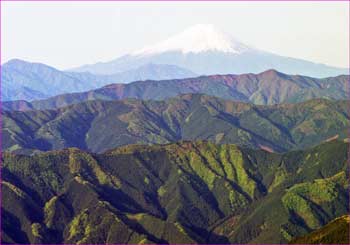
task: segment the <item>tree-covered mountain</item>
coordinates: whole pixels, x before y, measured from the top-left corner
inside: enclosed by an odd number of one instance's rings
[[[38,150],[44,151],[69,147],[76,147],[94,152],[101,152],[122,145],[140,143],[150,144],[155,143],[163,144],[183,140],[209,140],[218,144],[227,143],[233,143],[254,148],[262,148],[278,152],[312,146],[333,138],[343,139],[347,137],[347,131],[349,127],[349,120],[348,101],[333,101],[321,99],[313,100],[297,104],[291,104],[268,106],[260,106],[226,100],[199,94],[188,94],[162,101],[144,101],[131,99],[118,101],[90,101],[53,110],[3,111],[2,116],[3,125],[2,142],[4,150],[20,153],[32,153]]]
[[[325,98],[337,100],[342,99],[348,99],[348,90],[349,76],[342,76],[319,79],[309,77],[289,75],[278,72],[274,70],[269,70],[262,73],[256,74],[230,75],[216,75],[182,79],[155,81],[144,81],[134,82],[127,84],[112,84],[98,89],[85,92],[64,94],[53,97],[43,100],[33,101],[30,103],[22,101],[7,102],[3,103],[4,108],[25,109],[51,109],[85,101],[97,99],[106,100],[114,100],[128,98],[162,100],[168,98],[187,93],[200,93],[227,99],[258,104],[266,105],[282,103],[294,103],[301,102],[316,98]]]
[[[340,217],[333,220],[326,225],[316,230],[309,234],[304,235],[304,236],[293,239],[290,243],[293,244],[350,244],[349,233],[350,217],[349,215],[345,215]]]
[[[333,219],[349,212],[349,179],[346,161],[349,144],[334,140],[311,149],[281,154],[270,153],[262,150],[252,150],[228,144],[218,145],[205,141],[193,142],[182,142],[165,145],[131,145],[117,148],[101,154],[91,154],[74,148],[37,154],[32,156],[4,153],[2,161],[2,243],[83,243],[88,244],[147,243],[285,243],[321,227]]]
[[[134,69],[108,75],[96,75],[86,72],[82,73],[61,71],[45,64],[27,62],[22,60],[14,59],[2,65],[1,81],[2,95],[2,101],[25,100],[35,100],[42,99],[64,93],[79,92],[94,89],[113,83],[126,83],[138,80],[138,81],[150,79],[160,80],[163,79],[170,79],[191,77],[195,76],[194,72],[172,65],[145,64]]]

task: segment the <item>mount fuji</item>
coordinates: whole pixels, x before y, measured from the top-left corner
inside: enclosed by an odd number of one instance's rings
[[[84,72],[89,72],[97,74],[111,74],[135,68],[149,63],[175,65],[192,71],[197,74],[203,75],[220,74],[258,73],[270,69],[274,69],[289,74],[297,74],[315,77],[326,77],[349,73],[348,69],[333,67],[322,64],[315,63],[300,59],[281,56],[269,52],[263,51],[242,43],[229,34],[222,31],[212,25],[195,25],[176,35],[154,45],[145,47],[111,61],[87,65],[73,69],[73,71]]]

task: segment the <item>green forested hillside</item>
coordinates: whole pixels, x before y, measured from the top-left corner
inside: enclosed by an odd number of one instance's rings
[[[293,239],[290,243],[293,244],[350,244],[349,235],[349,227],[350,219],[349,215],[345,215],[331,221],[331,222],[317,230],[311,233],[304,236]]]
[[[4,243],[169,243],[284,243],[321,227],[333,219],[349,212],[348,199],[349,186],[346,161],[349,144],[334,140],[308,150],[279,154],[258,150],[247,149],[230,144],[217,145],[206,141],[189,142],[183,141],[166,145],[131,145],[117,148],[101,154],[93,154],[74,148],[42,153],[31,156],[4,153],[2,179],[3,213],[2,238]]]
[[[268,106],[260,106],[226,100],[199,94],[186,94],[164,101],[142,101],[133,99],[120,101],[90,101],[53,110],[7,111],[2,112],[3,124],[3,148],[8,151],[19,153],[29,153],[69,147],[76,147],[94,152],[101,152],[123,145],[139,143],[144,144],[156,143],[161,144],[173,142],[180,140],[209,140],[218,144],[227,143],[232,143],[253,148],[262,148],[276,152],[281,152],[313,146],[333,138],[343,139],[347,137],[347,131],[349,124],[348,101],[333,101],[322,99],[311,100],[303,103]]]

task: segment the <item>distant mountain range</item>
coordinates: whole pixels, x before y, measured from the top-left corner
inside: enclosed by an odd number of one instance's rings
[[[21,60],[12,60],[2,65],[2,101],[23,100],[28,100],[28,101],[47,98],[59,94],[71,92],[77,92],[95,89],[102,86],[113,83],[126,83],[138,80],[142,80],[153,79],[157,80],[191,77],[196,76],[193,72],[171,65],[166,65],[146,64],[134,69],[110,75],[96,75],[89,73],[64,72],[43,64],[37,63],[31,63]]]
[[[257,104],[267,105],[283,103],[296,103],[318,98],[325,98],[335,100],[349,99],[349,86],[350,76],[346,75],[321,79],[302,76],[284,74],[274,70],[269,70],[262,73],[256,74],[228,75],[222,75],[204,76],[193,78],[178,79],[155,81],[151,80],[134,82],[127,84],[112,84],[95,90],[91,90],[86,92],[63,94],[43,100],[29,102],[25,101],[16,101],[3,103],[3,107],[9,109],[23,110],[30,109],[51,109],[85,101],[98,99],[103,100],[113,100],[129,98],[134,98],[146,100],[161,100],[188,93],[199,93],[237,101],[247,102]]]
[[[81,72],[88,72],[96,74],[110,74],[135,68],[149,63],[160,64],[170,64],[185,68],[194,72],[200,75],[227,74],[258,73],[270,69],[275,69],[281,72],[289,74],[296,74],[317,77],[325,77],[349,74],[349,69],[333,67],[321,64],[310,62],[305,60],[282,56],[256,49],[242,43],[231,36],[212,25],[197,25],[187,29],[181,33],[155,45],[146,47],[142,49],[108,62],[100,62],[96,64],[82,66],[71,70]]]
[[[67,71],[62,71],[43,64],[12,60],[2,65],[1,90],[1,135],[2,139],[1,168],[1,243],[49,244],[237,244],[320,243],[348,243],[349,203],[349,188],[348,161],[350,116],[349,105],[350,77],[347,70],[276,55],[250,47],[210,25],[198,25],[155,45],[146,47],[110,62],[89,65]]]
[[[349,101],[333,101],[317,99],[298,104],[267,106],[255,106],[251,104],[230,101],[204,95],[194,94],[189,94],[162,101],[147,101],[133,100],[111,101],[89,101],[53,110],[3,111],[2,115],[3,127],[2,136],[3,140],[2,146],[4,150],[20,153],[30,154],[39,150],[43,151],[74,147],[95,152],[102,152],[118,146],[137,143],[160,144],[175,142],[179,140],[209,140],[216,143],[233,143],[252,148],[260,148],[278,152],[299,149],[312,146],[333,138],[347,139],[347,130],[350,126],[348,109]]]
[[[150,146],[134,145],[118,148],[102,154],[92,154],[73,148],[28,156],[2,153],[2,243],[63,244],[155,244],[196,244],[200,243],[209,244],[285,243],[321,227],[330,221],[349,212],[349,187],[346,175],[348,144],[338,141],[331,141],[310,149],[283,154],[276,154],[258,150],[250,150],[231,145],[217,145],[207,142],[180,142],[162,146],[156,145]]]
[[[2,65],[2,101],[25,100],[29,101],[43,99],[64,93],[81,92],[98,88],[110,84],[149,80],[172,80],[207,75],[216,76],[214,75],[265,73],[266,70],[276,70],[282,73],[293,74],[297,77],[301,75],[325,78],[349,74],[349,70],[331,67],[302,60],[279,56],[253,48],[238,41],[226,33],[220,31],[212,25],[196,25],[177,35],[155,45],[147,47],[109,62],[87,65],[67,71],[61,71],[47,65],[38,63],[32,63],[17,59],[13,59]],[[267,102],[268,98],[258,96],[263,96],[258,93],[255,97],[244,100],[263,104],[280,103],[279,100]],[[263,86],[281,86],[284,90],[283,84],[275,84],[276,80],[265,80]],[[229,95],[235,99],[239,99],[240,93],[247,95],[243,87],[243,91],[236,91],[236,95]],[[309,93],[301,96],[314,98]],[[319,92],[316,87],[317,92],[307,91],[312,94]],[[324,96],[322,93],[315,96]],[[170,93],[162,90],[162,93]]]

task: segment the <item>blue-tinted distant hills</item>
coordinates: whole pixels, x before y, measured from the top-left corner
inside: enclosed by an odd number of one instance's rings
[[[45,98],[57,94],[64,93],[70,91],[81,91],[87,86],[83,82],[52,67],[38,63],[32,63],[17,59],[14,59],[2,65],[2,75],[1,84],[3,93],[2,94],[2,99],[3,101],[19,99],[31,100],[39,98]]]
[[[45,64],[28,62],[18,59],[14,59],[2,65],[2,77],[1,81],[2,91],[2,101],[23,100],[28,100],[28,101],[46,98],[60,94],[72,92],[80,92],[96,88],[113,83],[126,83],[137,80],[142,80],[153,79],[157,80],[177,78],[182,78],[195,76],[194,72],[172,65],[166,65],[146,64],[134,69],[109,75],[97,75],[86,72],[82,73],[61,71]]]
[[[135,81],[127,84],[112,84],[91,90],[82,92],[61,94],[47,99],[31,101],[30,103],[20,100],[2,103],[3,109],[7,110],[50,109],[58,108],[91,100],[120,100],[130,98],[144,100],[162,100],[167,99],[184,94],[204,94],[230,100],[238,101],[260,105],[286,104],[304,102],[313,99],[322,98],[332,100],[344,100],[348,99],[348,86],[350,75],[343,75],[321,79],[297,75],[289,75],[273,70],[268,70],[261,73],[255,74],[250,73],[238,75],[214,75],[180,79]]]

